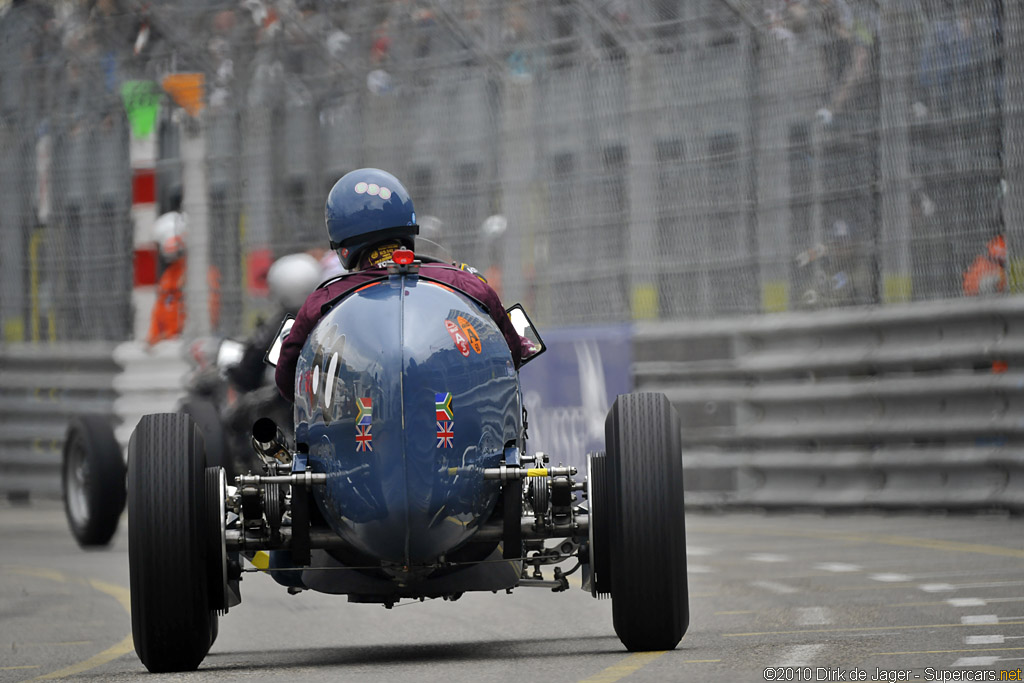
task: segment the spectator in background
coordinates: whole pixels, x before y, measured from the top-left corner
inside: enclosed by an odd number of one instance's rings
[[[824,58],[829,86],[826,104],[817,111],[817,118],[825,125],[831,124],[836,113],[849,113],[849,101],[858,99],[868,81],[871,72],[876,31],[876,19],[859,15],[843,0],[818,0],[819,15],[826,38],[823,45]],[[871,108],[867,103],[861,103],[859,108]]]
[[[186,317],[184,290],[187,274],[187,216],[182,210],[182,193],[178,190],[171,194],[169,201],[169,210],[156,219],[153,229],[163,270],[157,284],[157,298],[152,311],[150,327],[146,341],[150,347],[160,341],[180,338],[183,331]],[[211,265],[207,274],[208,308],[212,327],[216,328],[219,322],[220,304],[220,271]]]
[[[185,318],[184,295],[184,286],[186,274],[186,247],[185,242],[187,219],[182,210],[182,197],[179,190],[172,194],[169,203],[169,210],[158,217],[154,224],[154,229],[162,270],[157,287],[157,298],[152,311],[147,343],[151,346],[162,340],[179,338],[183,330]]]
[[[1005,239],[1002,234],[997,234],[987,243],[985,251],[979,255],[965,273],[963,280],[963,293],[968,296],[980,296],[1006,292],[1007,288],[1006,266],[1007,258]]]

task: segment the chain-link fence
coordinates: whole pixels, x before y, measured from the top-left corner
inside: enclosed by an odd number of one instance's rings
[[[0,230],[0,312],[6,340],[127,338],[132,325],[133,255],[139,222],[132,209],[132,148],[149,134],[155,138],[156,206],[163,211],[175,189],[186,187],[185,202],[201,208],[188,246],[220,273],[221,333],[241,333],[260,308],[260,275],[275,255],[326,246],[321,210],[329,187],[344,172],[367,164],[387,169],[406,182],[420,215],[439,218],[444,240],[456,257],[489,272],[507,302],[519,300],[546,325],[703,317],[963,296],[963,276],[994,235],[1005,234],[1010,254],[1007,290],[1014,290],[1021,233],[1021,71],[1024,10],[1008,0],[404,0],[369,2],[337,0],[107,0],[40,2],[8,2],[0,21]],[[193,116],[166,90],[168,74],[202,74],[202,111]],[[200,139],[200,175],[192,174],[186,143]],[[137,113],[152,104],[152,132],[138,128]],[[191,278],[187,287],[203,293],[206,278]],[[188,299],[202,309],[205,296]]]

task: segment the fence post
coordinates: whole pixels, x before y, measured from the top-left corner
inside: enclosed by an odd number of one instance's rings
[[[880,140],[880,160],[881,224],[878,229],[879,239],[876,248],[879,255],[882,283],[881,294],[883,303],[908,302],[912,296],[912,282],[910,192],[908,185],[911,176],[908,131],[911,84],[914,72],[910,43],[906,38],[914,26],[913,17],[909,17],[897,7],[891,8],[887,5],[883,13],[879,48],[881,83]]]

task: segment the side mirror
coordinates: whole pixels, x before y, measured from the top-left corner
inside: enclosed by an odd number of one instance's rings
[[[284,319],[278,331],[274,342],[268,350],[264,358],[264,362],[272,367],[276,367],[279,359],[280,352],[283,342],[288,335],[295,321],[294,315],[287,315]]]
[[[506,311],[513,326],[517,333],[529,341],[529,346],[524,345],[522,351],[522,365],[537,357],[546,350],[546,346],[522,306],[517,303]]]

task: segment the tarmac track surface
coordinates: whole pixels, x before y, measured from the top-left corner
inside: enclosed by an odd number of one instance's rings
[[[131,644],[125,521],[109,549],[83,552],[70,537],[59,503],[41,500],[23,508],[0,503],[0,680],[167,681],[247,680],[486,683],[493,680],[604,683],[620,681],[909,680],[1012,680],[1024,666],[1024,518],[994,515],[687,513],[691,624],[678,649],[665,653],[628,654],[613,634],[610,600],[597,601],[578,588],[556,595],[545,589],[517,589],[512,595],[472,594],[456,602],[405,603],[391,610],[309,592],[291,596],[266,575],[245,575],[242,604],[221,619],[219,638],[196,673],[151,676],[138,661]]]

